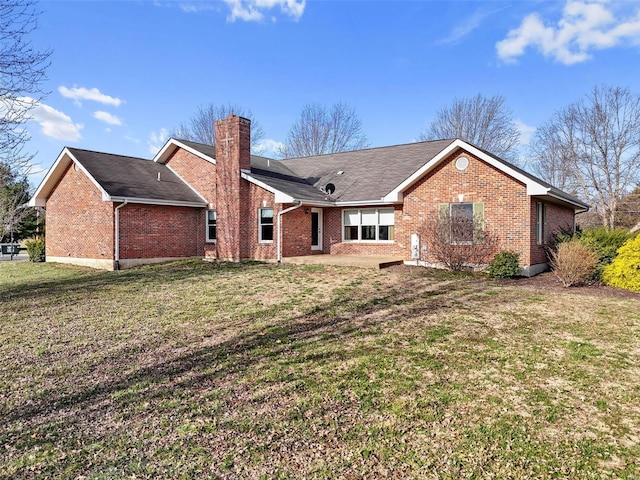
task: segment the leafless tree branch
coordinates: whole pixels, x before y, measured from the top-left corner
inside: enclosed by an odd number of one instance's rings
[[[37,13],[34,0],[1,0],[0,5],[0,162],[24,174],[33,156],[26,153],[23,148],[29,137],[23,125],[30,118],[30,112],[45,95],[40,86],[46,78],[46,70],[49,65],[50,51],[36,51],[27,37],[37,28]]]
[[[368,146],[368,142],[362,128],[362,123],[353,108],[344,103],[336,103],[329,109],[318,103],[312,103],[304,106],[298,120],[293,124],[288,133],[284,146],[279,153],[284,158],[291,158],[327,154],[361,149]]]
[[[188,122],[180,124],[172,134],[173,137],[215,146],[215,121],[226,118],[231,114],[243,117],[251,120],[251,151],[255,154],[262,154],[264,149],[260,147],[261,143],[265,135],[262,127],[257,120],[254,119],[252,112],[236,104],[228,104],[216,105],[211,103],[199,107],[197,112],[190,118]]]
[[[479,94],[474,97],[456,99],[450,104],[440,108],[435,118],[419,136],[420,141],[454,138],[461,138],[502,158],[513,161],[517,161],[517,151],[520,139],[520,132],[516,126],[511,112],[506,108],[504,98],[500,94],[489,98]]]

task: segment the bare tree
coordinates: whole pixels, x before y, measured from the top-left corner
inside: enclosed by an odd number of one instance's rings
[[[478,216],[468,215],[463,212],[441,211],[438,216],[432,216],[421,225],[420,234],[427,249],[423,253],[423,260],[429,263],[434,262],[440,263],[450,270],[457,271],[486,265],[498,250],[499,240],[495,233],[486,227],[482,218]]]
[[[27,37],[37,28],[37,13],[34,0],[1,0],[0,5],[0,79],[0,151],[0,162],[21,173],[27,173],[32,155],[25,153],[23,148],[29,137],[23,126],[26,121],[30,119],[30,112],[45,95],[40,86],[46,78],[46,70],[49,65],[50,51],[36,51]]]
[[[625,87],[596,87],[582,99],[555,113],[552,119],[545,124],[543,133],[536,136],[532,150],[538,152],[536,159],[541,170],[547,168],[555,171],[547,171],[546,178],[554,178],[561,171],[588,202],[594,205],[603,225],[608,228],[615,227],[619,202],[640,179],[640,97]],[[557,162],[545,165],[545,158],[553,157]]]
[[[12,244],[17,240],[23,238],[22,232],[25,222],[35,217],[35,210],[27,205],[30,196],[28,180],[24,177],[18,180],[6,165],[0,164],[0,241],[7,240]],[[13,250],[11,250],[11,258],[13,258]]]
[[[618,210],[616,216],[616,226],[626,228],[638,230],[640,227],[640,184],[628,194],[623,197],[618,204]]]
[[[435,118],[419,136],[419,140],[433,140],[453,138],[460,138],[505,159],[515,161],[517,157],[517,150],[520,139],[520,132],[515,124],[511,111],[505,106],[504,99],[501,95],[486,97],[478,93],[475,97],[456,99],[450,104],[440,108]]]
[[[561,132],[557,130],[557,126],[552,120],[544,123],[536,129],[535,135],[529,147],[530,169],[538,176],[552,185],[560,189],[577,195],[580,190],[578,181],[574,173],[574,169],[570,162],[565,161],[571,154],[567,150],[562,139]]]
[[[197,142],[213,146],[215,145],[215,121],[226,118],[231,114],[243,117],[251,120],[251,149],[252,153],[257,154],[263,153],[264,149],[260,146],[265,134],[259,122],[253,118],[252,112],[236,104],[230,104],[216,105],[211,103],[199,107],[197,112],[193,115],[187,123],[183,123],[171,134],[174,137]]]
[[[318,155],[357,150],[368,146],[368,141],[362,129],[362,123],[353,108],[344,103],[336,103],[329,109],[318,103],[312,103],[304,106],[299,117],[289,130],[284,145],[279,152],[283,158],[289,158]]]

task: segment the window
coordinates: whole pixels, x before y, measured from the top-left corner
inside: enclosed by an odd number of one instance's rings
[[[206,240],[209,242],[214,242],[217,238],[217,214],[215,210],[207,210],[207,236]]]
[[[274,220],[274,215],[273,208],[259,208],[259,242],[273,242]]]
[[[473,208],[473,203],[452,203],[450,206],[451,230],[451,239],[452,243],[469,243],[469,244],[473,243],[475,227]]]
[[[394,208],[377,209],[343,210],[343,241],[364,241],[368,242],[389,241],[394,241]]]
[[[546,236],[545,228],[546,218],[546,204],[538,202],[540,203],[536,203],[536,242],[539,246],[546,243],[545,235]]]
[[[439,236],[452,244],[470,244],[483,243],[484,235],[484,203],[461,202],[461,203],[440,204],[439,209]]]

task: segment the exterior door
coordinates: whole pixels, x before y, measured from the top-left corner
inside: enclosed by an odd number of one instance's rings
[[[311,211],[311,240],[312,250],[322,250],[322,210],[314,208]]]

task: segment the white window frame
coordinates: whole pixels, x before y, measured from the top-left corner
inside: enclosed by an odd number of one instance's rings
[[[546,244],[546,205],[542,202],[536,202],[536,245],[542,245]]]
[[[342,210],[342,241],[348,243],[395,243],[395,209],[392,207],[388,207],[384,208],[374,208],[352,209],[346,209]],[[363,226],[375,226],[375,239],[362,239],[363,214],[368,216],[374,212],[376,219],[375,224],[368,223]],[[393,227],[393,239],[389,240],[380,240],[380,227],[385,227],[383,226]],[[348,226],[357,227],[358,235],[358,239],[347,239],[345,233],[345,228]],[[347,212],[357,212],[357,224],[349,225],[345,222],[345,216]],[[392,214],[393,218],[393,223],[391,224],[380,222],[381,213]]]
[[[275,211],[273,207],[258,208],[258,235],[259,243],[273,243],[273,238],[275,234],[275,225],[274,221],[275,217]],[[267,226],[271,224],[272,230],[272,239],[263,239],[262,230],[263,232],[263,226]],[[272,223],[263,223],[262,220],[263,218],[261,213],[265,210],[271,210],[272,214]]]
[[[206,233],[205,231],[206,238],[206,242],[209,243],[215,243],[217,240],[217,213],[215,209],[210,209],[205,211],[205,225]],[[216,237],[214,238],[210,238],[209,234],[211,223],[210,225],[210,220],[209,216],[210,212],[214,212],[214,220],[216,222],[212,225],[216,227]]]

